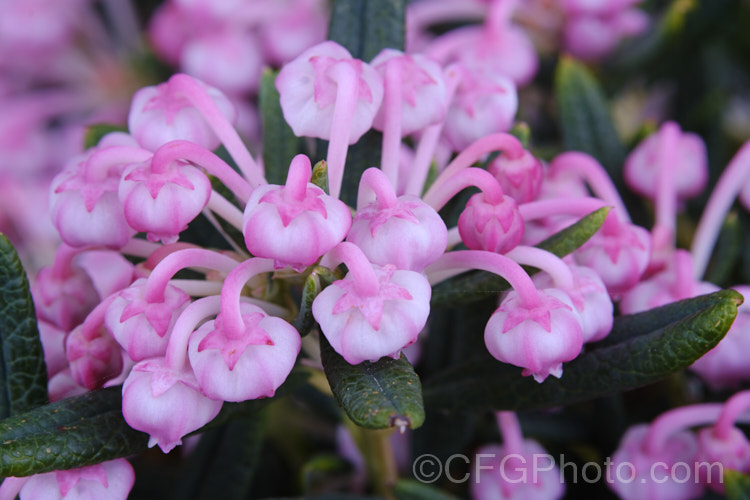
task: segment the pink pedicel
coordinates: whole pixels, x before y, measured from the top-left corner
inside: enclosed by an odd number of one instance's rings
[[[364,361],[376,361],[384,356],[397,357],[401,350],[415,342],[429,315],[431,291],[428,281],[422,274],[412,271],[396,269],[394,265],[378,266],[370,263],[359,248],[351,243],[345,242],[338,245],[321,263],[333,267],[343,261],[350,271],[343,280],[336,281],[320,293],[313,302],[312,311],[315,318],[333,349],[351,364],[358,364]]]
[[[462,151],[475,141],[491,134],[508,131],[512,126],[518,107],[518,99],[516,87],[511,80],[503,76],[494,74],[481,74],[470,71],[464,68],[454,99],[446,115],[444,130],[444,137],[454,151]]]
[[[663,439],[661,445],[653,449],[649,444],[650,425],[642,424],[630,428],[625,434],[607,469],[608,477],[615,479],[607,484],[622,500],[641,500],[645,499],[656,500],[687,500],[699,497],[703,492],[703,485],[692,477],[687,481],[683,481],[670,472],[677,462],[689,464],[691,473],[699,451],[697,439],[691,432],[683,430],[672,433]],[[620,475],[616,474],[619,467]]]
[[[142,147],[154,151],[171,140],[187,140],[210,150],[219,146],[220,141],[213,129],[202,113],[194,105],[181,88],[171,80],[156,86],[145,87],[136,92],[132,101],[128,118],[128,126],[131,133]],[[227,121],[232,122],[236,119],[236,110],[229,100],[217,89],[195,80],[205,91]]]
[[[609,294],[615,299],[619,298],[627,291],[637,284],[646,268],[650,259],[651,241],[649,232],[641,227],[620,220],[614,211],[607,216],[600,230],[595,234],[573,254],[578,264],[593,268],[607,287]]]
[[[522,374],[526,376],[530,375],[540,384],[550,375],[560,379],[563,371],[562,363],[572,360],[580,353],[583,343],[581,323],[569,296],[561,290],[552,288],[538,291],[538,300],[533,304],[527,305],[515,290],[508,292],[486,325],[484,339],[490,354],[500,361],[524,368]]]
[[[94,465],[74,469],[55,471],[31,476],[20,489],[19,496],[21,500],[127,500],[135,480],[135,474],[133,468],[126,459],[121,458]]]
[[[538,197],[541,190],[544,173],[541,162],[525,149],[521,158],[515,158],[503,152],[488,165],[487,169],[499,182],[505,195],[514,199],[517,204],[530,202]]]
[[[442,219],[434,209],[417,197],[407,195],[396,197],[394,190],[383,172],[375,168],[369,168],[362,176],[359,189],[359,199],[363,202],[359,205],[346,239],[360,248],[371,263],[382,266],[390,264],[402,269],[421,272],[425,267],[434,262],[444,253],[447,243],[447,229]],[[376,201],[364,204],[370,197],[371,192],[376,194]]]
[[[474,454],[475,463],[472,468],[471,493],[473,500],[558,500],[565,494],[565,486],[560,469],[554,464],[554,460],[540,444],[533,440],[524,438],[516,414],[508,411],[501,411],[496,415],[503,442],[503,445],[486,445],[479,448]]]
[[[216,319],[205,323],[191,335],[189,345],[189,358],[202,392],[211,399],[236,402],[273,396],[276,390],[287,378],[293,367],[301,347],[301,340],[298,331],[283,319],[269,316],[258,307],[244,302],[240,306],[244,328],[242,332],[230,331],[224,324],[220,314]]]
[[[684,201],[694,197],[701,193],[705,187],[708,179],[708,165],[706,147],[701,137],[693,133],[679,133],[679,137],[674,148],[673,163],[673,185],[679,200]],[[637,193],[652,200],[656,199],[660,148],[663,138],[662,133],[653,133],[639,144],[627,158],[624,165],[623,175],[628,186]]]
[[[351,215],[347,206],[310,182],[312,171],[309,158],[299,154],[292,161],[285,186],[263,185],[254,190],[245,208],[243,220],[243,232],[248,250],[255,256],[274,260],[278,269],[289,266],[299,272],[316,261],[323,255],[344,239],[351,225]]]
[[[195,376],[189,366],[184,366],[179,370],[175,370],[168,366],[163,358],[153,358],[136,364],[123,385],[123,415],[128,425],[150,435],[148,447],[158,445],[165,454],[181,444],[184,436],[200,428],[215,418],[222,406],[223,402],[210,399],[201,393]]]
[[[169,333],[177,317],[190,302],[189,297],[185,292],[171,285],[166,285],[161,301],[148,301],[147,296],[147,280],[140,278],[129,287],[121,292],[115,297],[106,311],[105,320],[107,327],[116,340],[134,361],[140,361],[149,358],[164,355],[169,339]]]
[[[750,367],[747,362],[748,353],[750,353],[750,295],[750,286],[739,286],[735,289],[746,298],[744,303],[739,306],[736,318],[726,335],[715,347],[691,365],[690,369],[698,374],[712,389],[716,390],[736,388],[743,382],[750,380]]]
[[[516,247],[523,239],[525,226],[516,203],[510,196],[501,196],[499,201],[494,200],[483,193],[479,193],[472,196],[467,203],[458,220],[458,226],[462,241],[471,250],[484,250],[496,253],[505,253]]]
[[[188,223],[194,219],[208,203],[211,192],[211,184],[206,175],[193,165],[179,160],[173,161],[159,161],[158,150],[152,159],[142,163],[132,165],[123,172],[118,191],[118,196],[123,208],[125,217],[129,225],[138,232],[146,232],[149,241],[160,241],[166,244],[175,242],[178,238],[179,233],[187,228]]]
[[[605,286],[598,274],[592,269],[584,266],[568,265],[574,280],[574,288],[571,295],[572,302],[579,315],[584,343],[595,342],[607,336],[612,329],[613,321],[614,306]],[[555,283],[551,275],[547,273],[538,273],[533,278],[534,283],[541,289],[552,287]]]

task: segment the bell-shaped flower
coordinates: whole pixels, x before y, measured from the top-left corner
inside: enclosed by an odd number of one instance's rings
[[[574,253],[576,261],[581,265],[593,268],[601,278],[612,298],[619,298],[624,293],[638,283],[649,262],[651,250],[651,237],[647,230],[633,224],[620,221],[613,211],[607,217],[600,230],[595,233],[591,238]]]
[[[332,41],[325,41],[308,49],[282,68],[276,80],[276,87],[280,94],[280,102],[285,119],[296,135],[331,140],[332,129],[335,118],[334,114],[340,94],[344,89],[339,87],[344,79],[349,80],[348,73],[352,73],[352,88],[345,89],[355,94],[347,97],[354,100],[353,117],[345,139],[346,144],[354,144],[371,126],[382,101],[383,95],[382,77],[371,66],[353,57],[344,47]]]
[[[66,339],[65,346],[66,355],[74,380],[79,384],[91,390],[102,388],[105,382],[120,375],[123,369],[123,363],[122,350],[118,344],[104,327],[84,322],[69,333]]]
[[[35,475],[29,478],[20,490],[19,494],[20,500],[127,500],[135,480],[135,474],[133,468],[126,459],[121,458],[92,465],[73,469],[54,471]]]
[[[719,436],[714,426],[701,429],[697,434],[699,450],[697,460],[702,466],[696,468],[699,481],[718,493],[724,493],[724,471],[732,470],[746,474],[750,471],[750,442],[742,431],[736,427],[732,426],[726,436]]]
[[[501,153],[488,165],[487,169],[499,182],[505,195],[510,197],[520,204],[532,201],[538,197],[541,190],[544,174],[541,162],[525,149],[521,158],[514,158],[505,153]]]
[[[562,474],[558,467],[550,462],[554,459],[538,442],[525,438],[522,443],[523,450],[508,450],[506,445],[484,445],[473,454],[475,462],[472,468],[471,489],[471,499],[476,500],[559,500],[565,494],[565,483],[561,480]]]
[[[499,132],[505,132],[511,128],[518,108],[518,98],[515,84],[509,78],[496,74],[487,74],[474,72],[464,69],[461,80],[452,103],[447,112],[444,127],[444,136],[454,151],[461,151],[480,138]]]
[[[274,260],[278,269],[287,266],[299,271],[314,263],[323,255],[344,239],[351,225],[351,213],[344,203],[328,195],[321,189],[310,182],[312,172],[309,159],[303,155],[298,155],[292,161],[285,186],[263,185],[253,190],[244,212],[243,232],[248,250],[255,256]]]
[[[148,301],[146,279],[138,279],[129,287],[121,291],[112,301],[106,311],[105,322],[109,330],[131,359],[137,361],[164,355],[169,339],[169,333],[176,319],[190,302],[189,296],[183,291],[171,285],[166,285],[160,301]]]
[[[293,367],[301,347],[301,339],[296,329],[280,318],[268,316],[260,307],[243,302],[240,307],[245,330],[241,332],[231,332],[223,323],[221,315],[205,323],[191,335],[189,345],[189,357],[202,393],[212,399],[236,402],[273,396],[276,390],[286,379]]]
[[[698,134],[680,132],[673,148],[673,165],[668,166],[673,170],[672,179],[678,200],[683,201],[701,194],[708,180],[708,164],[705,144]],[[661,146],[663,141],[663,135],[659,133],[654,133],[640,143],[627,158],[624,165],[623,176],[628,186],[637,193],[652,200],[656,199]]]
[[[128,128],[141,146],[152,151],[173,140],[186,140],[197,144],[209,150],[215,150],[221,142],[206,119],[179,85],[175,85],[175,80],[155,86],[145,87],[135,93],[132,101],[128,118]],[[210,99],[227,121],[232,122],[236,119],[236,109],[221,91],[196,80],[193,80],[204,89]]]
[[[477,193],[470,198],[460,216],[458,222],[459,233],[463,242],[471,250],[484,250],[496,253],[505,253],[516,247],[523,238],[525,226],[516,203],[511,197],[502,195],[498,201],[493,202],[483,193]]]
[[[206,175],[194,166],[181,160],[158,162],[156,154],[152,159],[131,166],[123,172],[118,194],[124,210],[125,217],[129,225],[138,232],[146,232],[150,241],[161,241],[165,243],[172,243],[178,239],[179,233],[187,228],[188,223],[192,221],[208,203],[211,193],[211,185]]]
[[[647,499],[656,500],[691,499],[699,497],[703,491],[703,486],[694,476],[685,481],[682,475],[672,473],[673,469],[682,472],[682,467],[674,468],[675,464],[685,464],[689,466],[688,475],[694,471],[693,465],[699,449],[696,437],[688,431],[673,432],[657,450],[651,450],[648,444],[649,425],[643,424],[631,427],[622,438],[616,452],[607,466],[606,477],[613,479],[606,484],[623,500],[638,500]]]
[[[376,193],[377,201],[359,205],[346,240],[358,246],[372,263],[383,266],[391,263],[398,268],[420,272],[444,253],[447,245],[447,229],[441,217],[432,207],[417,197],[405,195],[397,197],[387,178],[379,169],[371,168],[363,174],[360,184],[360,199],[367,199],[366,191],[369,187]]]
[[[181,370],[175,371],[168,366],[163,358],[153,358],[136,364],[123,385],[122,411],[126,422],[135,429],[150,434],[149,447],[158,445],[165,454],[181,444],[184,436],[200,428],[209,422],[220,412],[223,402],[210,399],[200,392],[195,376],[188,366],[183,366]]]
[[[395,101],[400,117],[400,135],[404,136],[420,130],[443,119],[446,111],[446,86],[440,65],[422,54],[408,54],[392,49],[384,49],[371,61],[371,65],[384,77],[386,94],[385,103],[375,117],[373,128],[383,132],[387,123],[387,111],[389,84],[389,77],[394,79],[395,92],[400,98]]]
[[[329,20],[328,2],[321,0],[282,0],[275,3],[284,5],[277,14],[264,22],[260,28],[261,48],[266,59],[273,64],[280,65],[292,60],[308,48],[322,42],[326,39]]]
[[[580,353],[583,343],[583,339],[580,319],[568,295],[559,289],[552,288],[539,291],[538,300],[535,304],[524,305],[515,290],[509,292],[491,317],[485,328],[485,343],[491,355],[500,361],[524,368],[522,375],[532,375],[537,382],[542,383],[550,374],[560,379],[563,370],[562,363],[572,360]]]
[[[336,281],[320,293],[313,302],[312,313],[332,348],[351,364],[358,364],[364,361],[376,361],[384,356],[397,356],[402,349],[414,343],[427,321],[431,291],[430,285],[423,275],[414,271],[398,270],[392,265],[372,266],[352,243],[342,243],[338,248],[344,248],[360,255],[356,257],[349,256],[345,261],[350,272],[343,280]]]
[[[54,266],[42,268],[32,286],[32,290],[36,313],[39,318],[66,331],[70,330],[83,321],[99,302],[100,298],[89,275],[77,265],[68,265],[64,271],[58,270]]]

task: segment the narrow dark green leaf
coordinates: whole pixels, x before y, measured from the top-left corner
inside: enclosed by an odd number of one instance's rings
[[[188,463],[176,484],[173,500],[212,500],[216,499],[229,500],[242,500],[248,498],[256,467],[261,459],[260,452],[265,433],[266,423],[265,416],[261,411],[251,416],[234,420],[220,427],[209,430],[202,435],[196,449],[192,452]]]
[[[750,500],[750,476],[741,472],[725,468],[723,471],[723,478],[725,489],[726,498],[729,500]]]
[[[97,145],[102,137],[112,132],[128,132],[127,126],[104,123],[97,123],[89,126],[86,130],[84,138],[84,149],[87,149]]]
[[[259,97],[259,104],[263,127],[263,156],[266,180],[272,184],[284,184],[290,163],[294,156],[301,151],[301,139],[295,136],[292,130],[285,120],[280,105],[279,94],[275,86],[275,81],[278,71],[266,70],[262,76]]]
[[[559,109],[559,117],[565,149],[586,152],[600,161],[609,173],[613,180],[618,181],[622,178],[621,174],[625,151],[614,127],[609,108],[599,84],[587,68],[581,63],[569,57],[563,57],[559,61],[555,77],[555,91]]]
[[[47,403],[47,376],[44,355],[39,335],[34,307],[26,274],[13,246],[6,236],[0,233],[0,351],[0,418],[8,417]]]
[[[397,500],[456,500],[459,498],[442,491],[433,486],[412,480],[407,480],[401,479],[396,484],[393,493]]]
[[[425,383],[424,393],[426,405],[431,409],[449,409],[466,411],[485,409],[527,410],[559,406],[631,389],[651,383],[687,367],[717,344],[723,337],[733,322],[742,297],[736,291],[724,290],[707,296],[688,300],[679,305],[673,305],[664,315],[666,319],[659,324],[652,322],[664,309],[647,312],[625,320],[640,334],[612,345],[591,349],[565,365],[562,379],[550,377],[539,385],[530,377],[521,377],[521,369],[497,361],[487,356],[450,369]],[[681,307],[682,317],[675,318],[676,313]],[[656,326],[653,331],[644,330],[649,326]]]
[[[724,283],[733,278],[732,273],[741,256],[743,245],[743,235],[742,226],[736,213],[730,213],[724,223],[720,232],[704,279],[712,283],[720,284]]]
[[[494,274],[482,271],[477,271],[463,274],[440,283],[433,287],[431,302],[432,306],[441,305],[456,305],[484,299],[491,295],[495,295],[507,289],[509,285],[505,280]],[[574,224],[551,236],[536,246],[544,249],[560,257],[567,255],[585,243],[601,226],[610,210],[607,206],[593,212]]]
[[[333,349],[322,334],[320,338],[322,364],[334,396],[353,422],[361,427],[377,429],[406,426],[416,429],[423,424],[424,412],[420,381],[413,368],[403,355],[398,359],[385,357],[373,363],[366,361],[357,365],[351,365]]]
[[[313,327],[315,323],[312,313],[312,304],[314,300],[321,291],[335,280],[335,277],[329,269],[321,266],[317,266],[306,279],[303,289],[299,312],[292,324],[302,336],[307,335]]]
[[[384,48],[390,48],[404,50],[405,42],[405,12],[406,0],[334,0],[329,28],[329,38],[347,48],[354,57],[368,62],[372,59]]]

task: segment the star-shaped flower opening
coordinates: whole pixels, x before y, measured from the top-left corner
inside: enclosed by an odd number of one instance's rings
[[[385,301],[392,300],[412,300],[411,294],[404,288],[390,281],[396,269],[394,265],[387,265],[375,270],[378,277],[379,289],[375,295],[360,295],[354,279],[337,280],[333,285],[343,290],[344,294],[337,301],[333,309],[333,314],[339,314],[347,312],[354,308],[358,309],[375,331],[379,329],[384,309]]]
[[[155,358],[138,363],[133,367],[133,371],[140,372],[151,373],[151,389],[153,397],[158,397],[164,394],[177,383],[182,383],[186,386],[197,391],[200,389],[191,370],[176,371],[169,367],[163,358]]]
[[[506,333],[517,326],[528,320],[535,322],[544,328],[547,332],[551,332],[551,311],[562,308],[571,310],[571,308],[558,299],[544,293],[539,293],[540,303],[536,306],[532,308],[528,308],[519,304],[517,300],[504,301],[497,310],[508,313],[503,324],[503,333]]]
[[[130,288],[123,290],[120,294],[128,303],[123,310],[119,320],[122,323],[140,314],[144,314],[149,323],[160,337],[164,337],[167,332],[170,323],[175,309],[174,301],[150,302],[146,301],[144,297],[144,290],[140,288]]]
[[[166,183],[172,183],[188,190],[195,190],[194,185],[187,179],[182,170],[188,163],[180,161],[175,161],[166,166],[163,172],[153,172],[151,166],[151,162],[144,163],[132,170],[125,178],[125,180],[143,183],[147,188],[152,199],[156,199],[157,196]]]
[[[183,109],[192,106],[187,98],[183,97],[173,91],[169,83],[165,83],[156,87],[157,93],[148,101],[144,107],[144,111],[159,110],[163,112],[167,124],[172,124],[178,113]]]
[[[85,173],[85,162],[81,162],[76,170],[77,171],[57,186],[54,192],[57,194],[67,191],[78,191],[82,197],[85,207],[88,212],[92,212],[99,200],[105,193],[112,192],[117,192],[119,184],[119,178],[112,176],[108,176],[103,179],[89,180]]]
[[[109,486],[107,474],[105,467],[101,464],[97,464],[76,469],[66,470],[61,470],[56,472],[56,477],[61,495],[63,498],[82,480],[94,481],[98,482],[106,488],[110,487]]]
[[[402,96],[405,102],[413,108],[417,106],[417,94],[422,86],[436,85],[437,81],[429,75],[430,74],[417,64],[409,54],[395,58],[397,64],[401,65],[402,89]]]
[[[382,207],[376,202],[369,204],[358,211],[357,218],[366,220],[370,220],[369,226],[371,236],[375,237],[380,228],[392,218],[399,218],[419,225],[421,223],[413,211],[421,207],[421,203],[414,200],[399,200],[395,205],[388,207]]]
[[[477,198],[477,201],[471,204],[473,211],[475,224],[479,232],[484,232],[487,225],[493,220],[497,220],[505,232],[509,231],[515,219],[521,218],[517,207],[511,198],[505,197],[499,203],[495,204],[489,203],[485,198],[483,194],[479,194],[481,198]]]
[[[644,243],[639,239],[635,229],[625,224],[620,223],[614,219],[610,222],[608,217],[602,226],[601,230],[593,236],[590,245],[599,245],[614,265],[617,264],[621,251],[627,248],[633,248],[641,250],[645,250]]]
[[[323,191],[314,186],[308,186],[303,199],[299,200],[287,195],[287,190],[283,187],[271,190],[260,199],[260,203],[270,203],[276,207],[281,218],[283,226],[287,227],[293,219],[306,212],[315,212],[327,219],[327,213],[324,202],[321,198]]]
[[[362,71],[362,61],[355,59],[336,59],[329,56],[313,56],[309,60],[312,65],[315,74],[314,83],[314,98],[320,110],[336,103],[337,86],[337,82],[329,76],[329,72],[336,64],[347,64],[352,66],[358,78],[358,99],[362,99],[369,103],[373,103],[373,97],[370,89],[366,81],[361,77]]]
[[[228,335],[227,330],[223,327],[220,315],[216,320],[213,330],[200,341],[197,352],[201,352],[207,349],[219,349],[228,369],[232,371],[236,364],[245,351],[250,346],[273,346],[274,343],[266,331],[258,326],[259,322],[266,316],[261,313],[253,313],[248,315],[243,315],[243,321],[245,325],[245,330],[242,336],[238,338]]]

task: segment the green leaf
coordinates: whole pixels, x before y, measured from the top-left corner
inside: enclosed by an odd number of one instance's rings
[[[748,475],[738,471],[724,468],[723,473],[723,477],[726,497],[730,500],[750,500],[750,475]]]
[[[412,480],[407,480],[401,479],[395,485],[393,493],[397,500],[456,500],[459,498],[426,484]]]
[[[329,39],[335,41],[349,50],[353,57],[369,62],[385,47],[404,51],[405,43],[405,14],[406,0],[335,0],[333,3],[329,28]]]
[[[312,171],[311,180],[310,182],[323,190],[327,194],[329,194],[328,171],[327,167],[327,163],[324,159],[316,163],[313,167]]]
[[[283,185],[285,182],[289,166],[293,157],[301,151],[302,139],[296,137],[284,118],[280,104],[280,98],[275,86],[275,80],[279,71],[265,70],[262,76],[259,94],[259,105],[263,126],[263,157],[265,172],[265,176],[269,183]]]
[[[86,130],[84,138],[84,149],[88,149],[97,145],[102,137],[112,132],[128,132],[128,128],[126,126],[106,123],[97,123],[89,126]]]
[[[615,129],[607,102],[597,81],[584,65],[569,57],[563,57],[559,61],[555,77],[555,91],[559,109],[559,116],[565,149],[586,152],[600,161],[616,183],[621,179],[622,166],[625,156],[625,151]]]
[[[312,303],[319,293],[329,285],[336,279],[333,273],[327,268],[320,266],[316,266],[306,280],[302,291],[302,295],[299,312],[292,324],[298,331],[302,337],[307,335],[314,326],[315,322],[312,312]]]
[[[509,288],[509,284],[502,278],[497,275],[483,271],[478,271],[463,274],[440,283],[433,287],[431,306],[444,305],[458,305],[485,299],[491,295],[495,295]],[[603,207],[584,217],[576,223],[556,233],[536,246],[548,251],[560,257],[567,255],[585,243],[601,226],[609,212],[609,207]]]
[[[404,355],[397,359],[385,357],[375,362],[366,361],[357,365],[351,365],[330,346],[324,335],[320,335],[321,357],[325,373],[334,395],[351,420],[359,426],[374,429],[408,426],[414,429],[422,425],[424,418],[424,411],[420,381],[413,368]]]
[[[560,406],[605,395],[628,390],[654,382],[687,367],[717,344],[725,335],[735,318],[742,296],[733,290],[725,290],[636,315],[617,319],[614,334],[623,336],[619,342],[590,349],[565,365],[562,379],[549,378],[539,385],[530,377],[521,377],[520,368],[502,363],[487,356],[449,369],[426,383],[424,391],[425,403],[429,409],[478,410],[528,410]]]
[[[47,403],[47,374],[43,351],[38,330],[34,306],[26,274],[13,246],[6,236],[0,233],[0,351],[0,418],[5,418]]]

